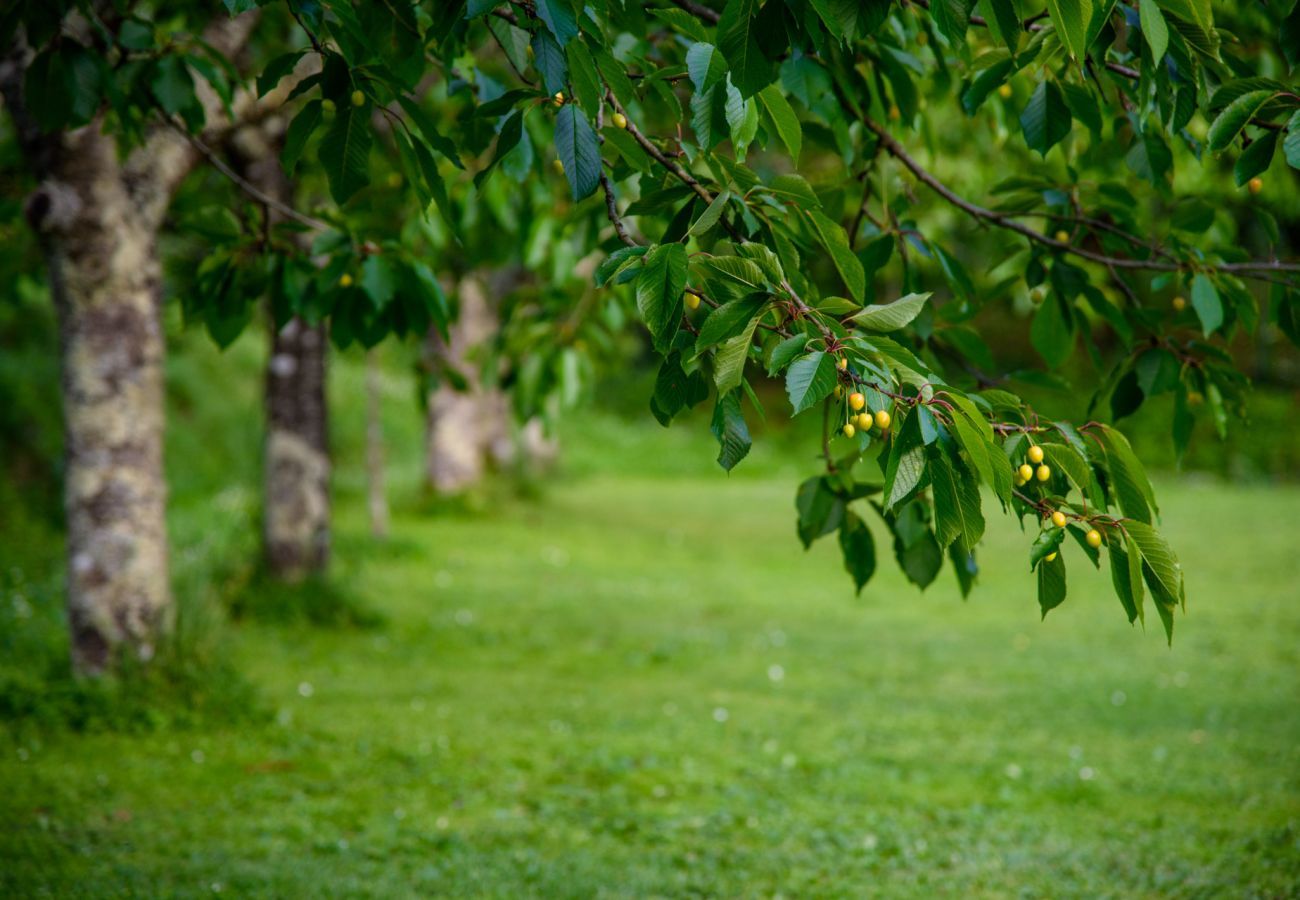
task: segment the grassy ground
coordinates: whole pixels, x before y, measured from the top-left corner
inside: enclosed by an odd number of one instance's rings
[[[461,510],[434,515],[415,500],[417,428],[403,381],[393,378],[395,538],[381,545],[366,537],[354,446],[340,442],[339,577],[386,620],[371,630],[244,624],[231,628],[225,649],[258,689],[270,713],[264,724],[162,729],[141,735],[0,725],[0,894],[7,896],[692,896],[1297,896],[1300,891],[1300,684],[1296,488],[1231,488],[1187,480],[1162,484],[1166,527],[1187,566],[1189,610],[1168,650],[1158,628],[1130,629],[1104,578],[1073,554],[1069,600],[1040,624],[1022,539],[1011,522],[993,520],[978,591],[963,604],[948,574],[922,596],[887,564],[856,601],[830,542],[802,554],[794,537],[792,493],[803,462],[766,448],[729,478],[713,467],[704,429],[663,431],[593,417],[570,429],[567,470],[534,497],[489,495]],[[256,478],[253,381],[231,384],[229,420],[217,440],[175,434],[177,582],[201,586],[217,560],[247,549]],[[335,367],[335,397],[355,396],[356,367]],[[350,435],[358,412],[345,405],[335,424]]]

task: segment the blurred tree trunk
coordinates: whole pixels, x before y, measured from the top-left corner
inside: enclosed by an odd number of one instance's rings
[[[273,323],[265,380],[267,427],[264,448],[263,544],[267,567],[274,577],[292,581],[324,570],[329,560],[331,503],[329,489],[331,463],[329,454],[326,391],[326,333],[324,324],[312,325],[296,316],[279,328]],[[289,206],[293,204],[293,186],[281,166],[278,153],[284,123],[276,118],[258,126],[248,126],[236,132],[230,144],[240,163],[245,178],[265,194]],[[263,207],[270,226],[282,218],[273,208]]]
[[[96,674],[112,666],[121,652],[142,660],[151,659],[175,617],[169,578],[165,482],[163,468],[163,339],[161,321],[161,269],[157,253],[157,234],[175,189],[200,158],[194,144],[171,128],[158,123],[130,153],[122,154],[113,136],[105,134],[101,116],[81,128],[44,133],[25,107],[23,85],[33,54],[19,33],[0,56],[0,90],[18,142],[39,185],[27,199],[25,214],[42,245],[59,322],[65,447],[64,498],[67,521],[67,595],[71,659],[77,672]],[[220,19],[204,35],[219,52],[232,53],[245,41],[257,15]],[[222,106],[209,90],[202,98],[214,129],[225,122]]]
[[[459,312],[446,342],[433,330],[428,337],[428,352],[435,362],[435,370],[454,370],[466,383],[466,390],[458,390],[442,376],[428,398],[426,438],[426,481],[437,494],[448,495],[459,493],[482,481],[490,465],[502,467],[518,464],[544,466],[553,461],[558,451],[554,441],[546,436],[539,420],[529,421],[519,431],[514,428],[508,396],[490,379],[485,384],[483,350],[496,336],[501,324],[493,300],[512,290],[521,276],[520,270],[513,268],[496,271],[486,286],[481,277],[471,274],[463,277],[457,286]]]
[[[381,414],[382,386],[382,374],[379,364],[377,349],[370,349],[366,356],[366,405],[367,417],[366,440],[366,456],[368,500],[368,507],[372,536],[379,538],[387,538],[389,526],[389,509],[386,496],[384,446]]]

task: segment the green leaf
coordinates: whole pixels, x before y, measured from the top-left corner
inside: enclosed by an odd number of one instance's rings
[[[697,237],[706,233],[716,225],[731,198],[731,194],[727,191],[723,191],[717,194],[688,230],[687,234]]]
[[[786,376],[786,391],[796,415],[822,400],[832,392],[837,381],[835,360],[833,356],[821,351],[816,351],[799,358],[789,365]]]
[[[925,450],[920,431],[918,415],[910,414],[905,419],[894,439],[887,465],[883,490],[886,512],[893,509],[911,497],[922,487],[926,477]]]
[[[767,306],[769,299],[766,294],[756,293],[723,305],[710,312],[700,329],[696,343],[697,351],[701,351],[715,344],[741,333]]]
[[[175,115],[181,113],[197,102],[194,83],[188,68],[181,57],[173,54],[165,56],[157,62],[151,82],[151,88],[159,103],[167,113]]]
[[[1066,599],[1066,576],[1064,556],[1059,554],[1051,561],[1044,560],[1037,567],[1038,598],[1043,619],[1050,610],[1059,606]]]
[[[320,123],[322,116],[321,104],[319,100],[312,100],[303,106],[287,128],[281,153],[281,163],[286,175],[292,175],[309,139]]]
[[[636,282],[636,298],[639,311],[653,338],[655,348],[662,353],[670,346],[679,329],[683,311],[682,295],[685,288],[688,262],[685,247],[677,243],[655,246],[646,253],[644,266]]]
[[[1222,325],[1224,318],[1223,304],[1217,289],[1209,277],[1203,274],[1197,274],[1193,280],[1191,291],[1191,302],[1203,327],[1203,332],[1207,337]]]
[[[574,97],[585,112],[591,117],[597,114],[603,94],[603,90],[595,63],[590,52],[582,41],[571,41],[568,46],[566,55]]]
[[[410,123],[414,124],[418,133],[431,148],[460,169],[465,169],[453,142],[440,133],[430,113],[405,94],[398,93],[397,100]]]
[[[1142,583],[1140,558],[1137,550],[1130,543],[1127,551],[1121,547],[1117,536],[1112,538],[1109,545],[1109,559],[1113,585],[1131,624],[1143,616],[1144,594]]]
[[[806,550],[814,540],[838,528],[845,512],[844,500],[832,490],[825,477],[816,476],[803,482],[799,487],[796,498],[796,506],[798,514],[797,532]]]
[[[1130,547],[1136,547],[1146,565],[1154,576],[1155,584],[1148,578],[1148,582],[1154,590],[1158,589],[1172,601],[1181,601],[1184,593],[1182,568],[1169,544],[1157,531],[1145,522],[1124,522],[1123,527],[1130,540]]]
[[[935,533],[940,547],[946,547],[956,539],[961,550],[970,551],[984,534],[985,522],[982,513],[978,485],[974,476],[959,460],[950,461],[939,452],[930,456],[929,467],[935,513]]]
[[[806,349],[809,339],[806,335],[797,334],[782,341],[772,348],[767,365],[767,373],[771,376],[775,376],[785,369],[790,363]]]
[[[703,278],[721,294],[733,296],[746,295],[763,290],[765,282],[764,273],[757,264],[749,259],[733,256],[696,257],[692,262],[696,269],[698,276]]]
[[[371,298],[376,310],[382,310],[391,302],[397,290],[399,274],[389,258],[381,254],[367,256],[361,267],[361,276],[358,283],[365,293]]]
[[[762,89],[758,94],[758,98],[767,114],[770,118],[778,136],[786,147],[794,164],[798,164],[802,143],[802,127],[792,107],[777,85],[773,84]]]
[[[729,473],[748,453],[752,445],[751,437],[741,410],[739,392],[733,390],[719,396],[716,402],[710,429],[721,446],[717,462]]]
[[[851,511],[846,510],[840,527],[839,540],[846,570],[853,579],[858,594],[874,574],[876,567],[876,556],[874,540],[870,531],[861,518]]]
[[[1300,110],[1291,117],[1287,126],[1287,135],[1283,143],[1284,155],[1288,164],[1293,168],[1300,169]],[[1300,13],[1296,13],[1296,17],[1300,21]]]
[[[566,104],[556,116],[555,137],[557,153],[563,165],[573,199],[580,200],[592,193],[599,184],[601,162],[598,141],[595,132],[585,114],[574,104]]]
[[[1020,118],[1023,133],[1028,147],[1045,156],[1049,149],[1068,135],[1071,129],[1072,119],[1062,91],[1055,81],[1045,79],[1037,86]]]
[[[285,76],[292,72],[306,51],[299,50],[286,53],[271,60],[257,77],[256,86],[258,98],[264,96],[270,91],[274,89]]]
[[[717,25],[718,46],[729,65],[733,84],[746,100],[776,80],[776,69],[772,62],[765,57],[758,43],[756,26],[760,8],[759,0],[729,0]]]
[[[578,33],[578,29],[575,14],[568,0],[536,0],[536,9],[538,17],[542,20],[561,47],[565,46]]]
[[[617,249],[598,265],[593,274],[593,279],[595,287],[601,287],[625,267],[632,264],[634,260],[644,256],[648,248],[639,246],[625,246]]]
[[[725,81],[727,74],[726,60],[713,44],[698,41],[689,47],[686,54],[687,72],[696,91],[702,93]]]
[[[1158,6],[1154,0],[1139,0],[1140,20],[1140,26],[1143,34],[1151,50],[1153,61],[1159,63],[1163,58],[1167,49],[1169,40],[1168,27]]]
[[[327,174],[331,194],[336,203],[343,204],[359,190],[369,183],[368,160],[372,139],[369,121],[371,106],[355,107],[349,104],[338,108],[333,121],[320,143],[318,157]]]
[[[564,89],[568,77],[567,60],[563,49],[549,31],[538,30],[533,34],[532,43],[534,66],[542,76],[542,83],[547,93],[552,95]]]
[[[714,382],[720,394],[730,391],[742,384],[744,366],[748,358],[753,336],[758,320],[754,317],[744,328],[741,333],[725,341],[717,350],[714,357]]]
[[[978,568],[973,551],[969,552],[963,551],[955,543],[948,548],[948,554],[958,581],[963,600],[968,597],[978,573]]]
[[[1072,322],[1063,308],[1064,300],[1053,290],[1046,296],[1035,314],[1030,331],[1031,343],[1051,368],[1058,368],[1068,360],[1072,352],[1074,344],[1074,332]]]
[[[1229,146],[1261,108],[1276,96],[1276,92],[1269,90],[1255,90],[1242,95],[1227,106],[1218,116],[1210,126],[1207,137],[1209,149],[1215,152],[1221,151]]]
[[[1275,152],[1279,134],[1279,131],[1269,131],[1250,143],[1238,160],[1234,167],[1234,177],[1237,187],[1244,186],[1253,178],[1267,170],[1271,163]]]
[[[836,268],[854,300],[861,304],[865,290],[865,274],[861,263],[851,249],[844,229],[817,209],[809,209],[806,213],[820,242],[828,251]]]
[[[1089,465],[1073,447],[1063,444],[1043,442],[1038,445],[1043,449],[1046,463],[1052,468],[1064,474],[1071,483],[1080,490],[1084,497],[1088,497],[1095,480]]]
[[[1110,487],[1124,515],[1144,523],[1149,523],[1156,506],[1152,489],[1145,471],[1126,438],[1119,431],[1103,425],[1098,430],[1105,454],[1110,478]]]
[[[524,110],[516,110],[505,121],[502,125],[497,140],[493,158],[485,168],[474,176],[474,185],[479,189],[496,168],[510,153],[519,144],[523,134],[523,124]],[[566,163],[566,175],[568,167]]]
[[[1063,44],[1073,58],[1078,59],[1085,57],[1088,44],[1088,27],[1093,14],[1093,0],[1046,0],[1049,16]]]
[[[864,329],[877,332],[889,332],[901,329],[915,319],[931,296],[931,292],[909,294],[889,304],[868,306],[851,317],[851,320]]]
[[[1012,54],[1016,54],[1023,26],[1017,0],[987,0],[993,16],[988,17],[989,27],[1006,46]]]

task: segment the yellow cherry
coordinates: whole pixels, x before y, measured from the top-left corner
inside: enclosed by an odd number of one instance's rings
[[[888,112],[888,118],[892,121],[898,121],[901,117],[901,111],[897,105],[890,105]]]
[[[1263,188],[1263,180],[1259,177],[1253,177],[1248,182],[1248,188],[1251,194],[1259,194]]]
[[[851,423],[846,423],[842,429],[844,436],[850,438],[854,436],[856,430],[854,425]]]
[[[340,277],[338,281],[339,286],[345,288],[350,287],[353,283],[353,277],[348,273],[343,273]]]
[[[1012,97],[1013,91],[1010,85],[1005,83],[1000,85],[998,89],[999,96],[1004,99],[1008,99]]]
[[[1035,476],[1039,482],[1044,482],[1050,479],[1051,475],[1051,470],[1049,466],[1045,465],[1039,465],[1035,473]]]
[[[842,371],[847,370],[848,365],[848,361],[846,357],[839,357],[837,361],[837,365],[838,369]]]
[[[1059,554],[1055,551],[1043,558],[1045,562],[1050,562],[1054,561]]]
[[[874,421],[872,415],[868,412],[861,412],[856,418],[856,423],[859,429],[865,432],[872,428]]]
[[[854,392],[849,395],[848,400],[850,407],[855,411],[861,410],[864,406],[866,401],[864,395],[859,392]]]
[[[336,105],[333,100],[326,98],[321,101],[321,107],[322,111],[327,117],[335,113],[336,109]]]
[[[1065,514],[1058,510],[1052,513],[1051,518],[1052,523],[1058,528],[1065,528],[1067,520]]]
[[[1058,230],[1055,235],[1056,241],[1062,243],[1068,243],[1070,239],[1070,236],[1068,232],[1064,230]]]
[[[1177,296],[1173,298],[1171,305],[1175,312],[1181,312],[1185,310],[1187,306],[1187,302],[1185,298],[1181,296]]]
[[[1019,468],[1017,473],[1022,482],[1027,482],[1033,478],[1034,472],[1033,467],[1027,464],[1022,464]]]
[[[1201,406],[1204,402],[1204,395],[1197,391],[1190,391],[1187,396],[1187,404],[1190,406]]]
[[[700,305],[700,298],[694,294],[688,293],[685,297],[685,304],[688,309],[693,310],[697,309]]]
[[[351,95],[351,102],[354,107],[360,107],[364,105],[366,100],[364,93],[359,89],[353,91]]]
[[[554,95],[554,104],[557,106],[562,106],[565,101],[565,95],[561,92],[556,92]]]
[[[1027,457],[1030,462],[1034,464],[1038,464],[1042,462],[1044,457],[1044,452],[1041,446],[1035,445],[1029,447],[1027,453]]]
[[[1085,539],[1088,545],[1093,548],[1097,548],[1101,546],[1102,542],[1102,535],[1097,530],[1093,529],[1088,532]]]
[[[834,391],[834,395],[836,399],[842,398],[843,394],[843,385],[836,384]]]
[[[558,174],[563,175],[565,170],[563,163],[559,158],[552,161],[552,169]]]
[[[874,412],[874,420],[875,424],[881,431],[885,431],[889,429],[891,422],[891,417],[888,411],[883,409]]]
[[[1027,483],[1026,480],[1021,477],[1017,471],[1014,477],[1014,483],[1016,487],[1023,487]]]
[[[626,129],[628,126],[628,119],[621,113],[616,112],[612,118],[613,124],[619,129]]]

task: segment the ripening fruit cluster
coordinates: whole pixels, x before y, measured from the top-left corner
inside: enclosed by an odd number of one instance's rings
[[[1040,482],[1046,482],[1051,478],[1052,472],[1050,467],[1044,463],[1044,452],[1041,446],[1031,445],[1027,452],[1027,462],[1019,466],[1015,473],[1015,483],[1018,488],[1035,479]]]
[[[858,431],[865,433],[874,426],[884,433],[888,432],[892,418],[887,410],[881,409],[874,412],[866,408],[866,398],[861,392],[853,392],[848,395],[848,404],[851,411],[848,420],[842,428],[842,433],[847,437],[851,437]]]

